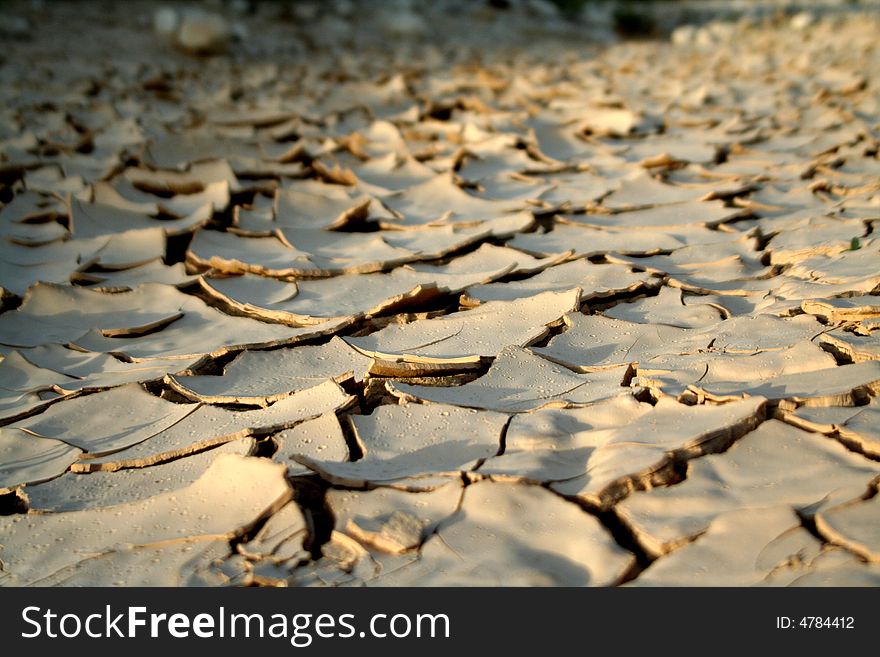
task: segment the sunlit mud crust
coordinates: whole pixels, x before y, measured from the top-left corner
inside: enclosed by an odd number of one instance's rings
[[[0,75],[0,585],[207,586],[880,586],[880,242],[874,235],[880,216],[880,19],[857,11],[715,23],[646,39],[605,43],[541,3],[413,5],[269,2],[221,4],[195,12],[143,3],[7,3]]]

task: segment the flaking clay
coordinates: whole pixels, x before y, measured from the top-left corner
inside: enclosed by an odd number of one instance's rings
[[[632,2],[621,12],[589,2],[233,2],[199,6],[13,2],[4,4],[0,134],[0,586],[876,586],[880,580],[878,522],[880,470],[880,305],[879,18],[861,3],[828,3],[791,16],[762,1],[731,9]],[[297,646],[312,638],[285,615],[276,632]],[[634,18],[652,38],[631,38]]]

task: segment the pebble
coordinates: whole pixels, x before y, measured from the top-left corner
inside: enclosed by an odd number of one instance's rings
[[[227,49],[234,32],[229,22],[221,15],[195,8],[178,10],[168,7],[162,7],[155,11],[153,22],[154,30],[160,37],[168,39],[183,50],[195,54],[206,54],[223,52]]]

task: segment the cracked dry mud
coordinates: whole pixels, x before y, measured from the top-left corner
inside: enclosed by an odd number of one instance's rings
[[[880,19],[864,15],[827,16],[800,30],[781,20],[733,24],[728,38],[693,43],[623,42],[601,48],[569,33],[546,34],[512,18],[491,33],[496,10],[468,8],[470,20],[498,38],[481,46],[439,23],[433,43],[397,30],[390,18],[335,16],[332,2],[310,19],[270,15],[283,3],[268,3],[243,20],[249,30],[220,55],[202,59],[175,50],[135,19],[151,17],[152,5],[51,6],[28,39],[8,39],[0,66],[0,585],[528,586],[877,585],[880,581],[880,220]]]

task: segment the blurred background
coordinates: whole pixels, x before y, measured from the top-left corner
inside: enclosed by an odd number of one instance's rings
[[[76,18],[88,17],[97,28],[134,20],[143,28],[169,38],[175,46],[203,54],[217,53],[235,46],[248,48],[281,32],[295,37],[285,49],[320,49],[330,44],[350,47],[389,39],[427,43],[438,40],[472,46],[525,45],[523,39],[551,37],[603,44],[623,39],[666,38],[683,26],[687,28],[675,38],[710,41],[724,31],[717,24],[734,22],[791,21],[793,29],[801,29],[817,18],[862,11],[875,13],[880,11],[880,0],[435,0],[428,2],[409,0],[208,0],[184,2],[143,1],[121,2],[62,2],[43,0],[1,2],[0,35],[6,42],[39,38],[51,16],[68,14]]]

